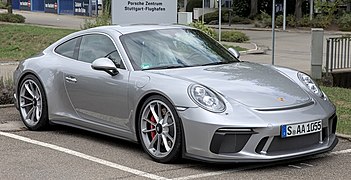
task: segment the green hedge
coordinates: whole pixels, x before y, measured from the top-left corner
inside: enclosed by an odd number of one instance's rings
[[[0,2],[0,9],[6,9],[7,7],[6,3],[1,1]]]
[[[202,31],[213,38],[216,38],[217,34],[216,36],[216,32],[212,29],[206,26],[200,21],[197,21],[190,24],[190,26],[191,26],[198,29]]]
[[[249,37],[245,34],[241,32],[237,31],[223,31],[221,35],[222,38],[221,39],[222,41],[233,42],[241,43],[244,42],[249,41]]]
[[[0,16],[0,21],[6,22],[17,23],[24,23],[25,21],[25,17],[21,16],[23,15],[15,14],[1,13]]]
[[[234,12],[231,12],[231,23],[234,23],[247,24],[251,23],[251,20],[248,18],[241,17],[237,15],[234,14]],[[219,13],[218,11],[214,11],[216,12],[206,13],[204,16],[204,22],[207,24],[211,22],[212,21],[218,21],[219,17]],[[221,19],[222,23],[228,23],[229,21],[229,11],[231,11],[227,9],[223,9],[221,15]],[[202,20],[202,16],[200,16],[199,19]]]
[[[346,31],[351,31],[351,14],[349,13],[344,13],[338,20],[337,22],[338,26],[341,29],[339,30]]]

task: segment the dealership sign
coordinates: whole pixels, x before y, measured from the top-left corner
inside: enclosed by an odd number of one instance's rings
[[[177,0],[112,0],[112,23],[115,24],[166,24],[177,23]]]
[[[45,9],[44,11],[48,13],[53,13],[57,14],[58,6],[57,0],[45,0]]]
[[[74,14],[77,15],[85,16],[89,16],[89,7],[90,1],[88,0],[74,0]]]
[[[30,11],[31,9],[31,0],[21,0],[19,1],[20,5],[20,10],[26,10]]]

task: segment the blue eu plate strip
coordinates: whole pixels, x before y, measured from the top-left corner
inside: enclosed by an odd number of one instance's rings
[[[281,135],[282,138],[285,138],[287,134],[286,133],[286,125],[282,125],[281,128],[282,128],[281,131],[282,134]]]

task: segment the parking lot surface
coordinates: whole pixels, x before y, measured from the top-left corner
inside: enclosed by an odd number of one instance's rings
[[[351,172],[351,143],[347,140],[341,139],[338,145],[332,152],[314,156],[310,156],[305,158],[275,163],[255,163],[211,164],[189,160],[182,160],[175,164],[162,164],[154,162],[143,152],[141,146],[130,142],[64,126],[52,126],[49,130],[37,132],[26,130],[21,122],[17,111],[12,107],[8,108],[0,108],[0,179],[215,179],[278,179],[348,179]]]

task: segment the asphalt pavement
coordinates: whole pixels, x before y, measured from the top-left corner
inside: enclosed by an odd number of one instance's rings
[[[179,163],[173,164],[164,164],[153,162],[143,151],[140,145],[119,139],[64,126],[52,126],[49,130],[36,132],[27,130],[21,121],[18,113],[13,106],[6,108],[0,108],[0,179],[129,179],[181,179],[185,180],[190,179],[345,179],[349,179],[351,172],[351,142],[341,138],[339,143],[333,151],[329,153],[292,160],[275,163],[238,163],[218,165],[183,159]]]

